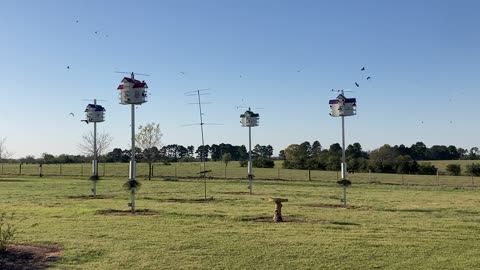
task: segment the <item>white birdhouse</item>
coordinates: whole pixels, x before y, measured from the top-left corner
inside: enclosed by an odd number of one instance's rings
[[[242,127],[253,127],[258,126],[259,120],[259,114],[253,112],[249,110],[248,109],[245,113],[240,115],[241,120],[240,122],[242,125]]]
[[[85,110],[86,117],[86,121],[91,122],[103,122],[104,120],[105,109],[103,106],[94,104],[88,104]]]
[[[356,115],[356,98],[346,98],[343,94],[339,94],[336,99],[333,99],[329,101],[330,108],[331,110],[330,115],[334,117],[345,116],[351,116]]]
[[[145,81],[140,81],[126,77],[122,80],[122,84],[118,86],[117,90],[119,90],[120,104],[142,104],[147,102],[147,90],[148,86]]]

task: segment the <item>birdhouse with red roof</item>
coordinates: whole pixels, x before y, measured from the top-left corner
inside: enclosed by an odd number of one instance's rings
[[[119,92],[120,104],[142,104],[147,102],[147,90],[148,86],[146,82],[126,77],[124,77],[117,89]]]
[[[333,99],[329,101],[330,109],[331,110],[330,115],[334,117],[345,116],[351,116],[356,115],[356,98],[346,98],[343,94],[339,94],[336,99]]]
[[[245,112],[245,113],[240,115],[241,120],[240,122],[242,125],[242,127],[253,127],[258,126],[259,120],[259,115],[260,114],[252,112],[250,109]]]
[[[103,106],[94,104],[88,104],[85,110],[86,118],[87,123],[90,122],[103,122],[105,119],[105,109]]]

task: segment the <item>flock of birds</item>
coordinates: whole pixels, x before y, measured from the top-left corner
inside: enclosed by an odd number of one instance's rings
[[[354,82],[354,83],[356,87],[360,87],[360,84],[358,82]],[[367,75],[366,80],[370,80],[371,78],[372,77],[368,76]],[[364,66],[363,68],[362,66],[361,71],[365,71],[366,70]]]

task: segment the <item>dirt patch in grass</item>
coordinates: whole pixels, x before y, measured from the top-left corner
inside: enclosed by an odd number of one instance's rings
[[[267,217],[263,216],[264,217],[255,217],[243,218],[240,220],[244,221],[257,222],[276,223],[306,223],[307,221],[302,219],[294,218],[283,217],[283,222],[274,222],[272,215]]]
[[[147,216],[158,215],[158,212],[149,210],[150,209],[137,209],[134,214],[133,212],[132,214],[131,210],[116,210],[110,209],[108,210],[99,210],[95,213],[98,214],[102,215],[119,216]]]
[[[250,195],[250,194],[250,192],[222,192],[222,194],[235,195]],[[266,195],[264,194],[258,193],[254,193],[254,191],[251,195]]]
[[[96,197],[95,197],[92,195],[80,195],[76,196],[69,196],[66,198],[73,199],[110,199],[115,197],[116,196],[110,195],[96,195]]]
[[[53,263],[58,260],[61,254],[63,249],[57,245],[37,244],[12,244],[8,246],[6,253],[0,253],[0,269],[20,270],[33,269],[46,269]]]
[[[342,204],[331,204],[317,203],[313,203],[311,204],[307,204],[304,206],[323,208],[341,209],[345,209]],[[368,210],[368,207],[362,207],[350,205],[347,205],[346,209],[353,209]]]
[[[159,201],[164,202],[171,202],[188,203],[206,203],[215,201],[219,201],[218,200],[213,198],[214,197],[209,197],[211,198],[203,199],[188,199],[172,198],[159,200]]]

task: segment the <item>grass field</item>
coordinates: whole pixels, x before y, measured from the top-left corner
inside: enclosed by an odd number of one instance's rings
[[[479,244],[480,236],[480,191],[476,188],[456,188],[432,185],[408,185],[355,184],[348,189],[349,209],[338,208],[341,189],[329,179],[301,181],[254,180],[254,195],[247,195],[247,182],[243,180],[207,180],[207,194],[215,199],[206,204],[190,201],[203,198],[203,181],[192,179],[169,181],[158,179],[144,182],[137,198],[137,208],[158,212],[152,216],[110,216],[98,214],[101,210],[128,210],[128,193],[121,188],[125,178],[106,178],[98,183],[98,194],[114,196],[108,199],[82,199],[69,197],[90,194],[91,184],[85,177],[28,177],[0,176],[0,211],[15,212],[19,220],[25,219],[17,225],[22,232],[18,235],[17,242],[60,244],[64,249],[61,259],[54,264],[55,269],[314,269],[480,269]],[[267,197],[285,197],[289,199],[283,209],[284,217],[295,221],[282,223],[254,222],[253,218],[273,216],[274,205],[267,201]],[[417,180],[422,183],[432,181],[426,178]]]
[[[391,184],[414,185],[432,185],[456,187],[460,186],[475,185],[480,183],[480,179],[465,175],[454,177],[456,176],[441,175],[438,177],[435,175],[428,176],[393,174],[361,173],[349,174],[349,179],[355,183],[376,183]],[[339,172],[332,171],[304,170],[281,169],[281,161],[276,161],[276,167],[271,169],[255,168],[253,172],[256,179],[285,180],[306,180],[319,181],[327,183],[335,183],[339,177]],[[158,164],[154,164],[154,177],[158,179],[163,179],[164,177],[183,178],[198,178],[200,169],[200,163],[196,162],[190,162],[186,163],[173,163],[170,165]],[[230,162],[226,168],[223,162],[207,162],[206,166],[207,170],[211,170],[207,177],[219,179],[246,179],[247,172],[245,167],[240,167],[238,162]],[[91,175],[91,164],[44,164],[42,173],[46,176],[60,176],[87,177]],[[23,164],[20,169],[20,164],[0,164],[0,176],[16,176],[20,175],[29,176],[38,176],[39,172],[38,164]],[[102,163],[99,167],[99,176],[114,177],[121,177],[128,178],[128,163]],[[444,172],[444,167],[448,164],[455,162],[461,163],[464,171],[466,163],[471,164],[471,161],[437,161],[432,163]],[[147,176],[148,168],[146,163],[137,163],[137,175],[139,179],[143,179]]]

